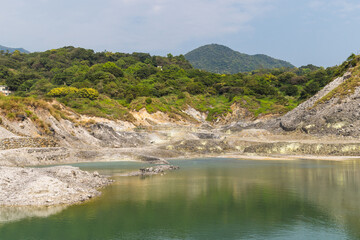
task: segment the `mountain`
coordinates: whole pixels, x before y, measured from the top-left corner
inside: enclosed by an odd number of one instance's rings
[[[0,45],[0,51],[2,50],[6,52],[7,51],[9,51],[11,53],[15,51],[16,50],[20,51],[22,53],[30,53],[30,52],[22,48],[13,48],[7,47]]]
[[[246,54],[235,51],[226,46],[215,44],[209,44],[211,45],[206,45],[193,50],[186,54],[185,53],[185,58],[192,64],[194,68],[205,70],[210,72],[219,73],[230,73],[232,74],[240,72],[245,72],[260,69],[279,68],[283,67],[290,68],[294,68],[294,66],[288,62],[281,60],[275,59],[266,55],[261,54],[251,55]]]

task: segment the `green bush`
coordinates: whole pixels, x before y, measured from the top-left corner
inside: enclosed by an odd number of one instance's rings
[[[99,92],[96,90],[92,88],[84,88],[78,89],[74,87],[61,87],[59,88],[55,88],[51,90],[51,91],[47,93],[47,96],[54,97],[64,97],[68,96],[72,98],[75,97],[82,98],[86,98],[91,100],[95,100],[96,99],[99,97]]]
[[[179,98],[177,99],[185,99],[186,97],[185,93],[184,92],[180,92],[177,97]]]
[[[296,86],[292,85],[285,85],[279,89],[284,92],[286,95],[290,96],[294,96],[298,95],[298,88]]]
[[[146,98],[145,102],[147,103],[145,104],[151,104],[152,103],[152,99],[150,98]]]
[[[78,93],[77,91],[77,96],[81,98],[87,98],[91,100],[94,100],[98,98],[99,96],[99,92],[96,90],[92,88],[81,88],[83,89],[79,89]]]
[[[51,90],[47,93],[47,96],[54,97],[63,97],[68,95],[71,94],[77,93],[80,90],[74,87],[61,87],[59,88],[55,88]]]

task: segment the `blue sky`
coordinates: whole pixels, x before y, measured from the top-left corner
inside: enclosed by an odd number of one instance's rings
[[[193,49],[205,44],[214,43],[222,44],[240,52],[251,54],[261,53],[285,60],[299,66],[309,63],[325,67],[340,64],[353,52],[360,54],[360,13],[360,1],[352,0],[181,0],[26,0],[0,0],[1,11],[0,16],[0,45],[12,47],[23,47],[31,51],[40,51],[70,45],[93,49],[97,51],[137,52],[147,52],[155,55],[184,54]]]

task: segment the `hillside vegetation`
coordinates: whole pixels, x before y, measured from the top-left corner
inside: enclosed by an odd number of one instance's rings
[[[336,97],[340,99],[342,99],[354,93],[356,88],[360,87],[360,56],[357,56],[353,53],[341,67],[339,68],[348,69],[351,71],[351,75],[341,84],[326,95],[317,102],[317,104],[319,103],[323,103],[330,100],[331,99]]]
[[[249,55],[235,51],[225,46],[220,45],[216,44],[210,44],[198,48],[186,54],[185,53],[185,58],[192,64],[194,68],[204,70],[215,73],[226,73],[233,74],[241,72],[247,72],[260,69],[287,68],[294,68],[294,66],[288,62],[272,58],[266,55],[261,54],[253,55]]]
[[[230,106],[235,103],[248,110],[252,113],[254,118],[270,114],[283,114],[297,106],[300,102],[314,94],[336,76],[344,72],[344,68],[334,67],[325,69],[310,65],[294,69],[279,68],[268,70],[264,69],[245,73],[229,74],[218,74],[194,69],[183,55],[173,56],[169,53],[167,57],[154,56],[144,53],[134,53],[130,54],[105,52],[97,52],[81,48],[66,47],[42,52],[26,54],[18,52],[10,53],[0,52],[0,84],[7,84],[14,92],[14,97],[7,98],[14,102],[27,102],[21,99],[32,98],[31,102],[41,99],[51,102],[54,98],[76,112],[93,116],[132,121],[131,111],[137,111],[144,108],[150,113],[158,111],[164,112],[175,118],[179,116],[187,117],[182,111],[190,106],[202,112],[207,112],[209,122],[231,111]],[[6,114],[11,116],[11,112],[16,110],[9,107]],[[3,96],[2,101],[6,101]]]

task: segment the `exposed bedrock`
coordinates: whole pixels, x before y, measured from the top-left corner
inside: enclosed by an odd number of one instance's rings
[[[357,86],[352,94],[350,91],[348,95],[339,96],[335,96],[325,101],[323,99],[328,94],[351,77],[351,73],[347,72],[341,77],[337,78],[326,86],[314,96],[283,116],[280,120],[279,126],[286,131],[292,131],[299,130],[309,134],[324,135],[328,135],[351,136],[356,137],[360,136],[360,114],[359,110],[360,106],[360,90]]]
[[[327,155],[332,156],[360,156],[360,143],[341,143],[331,144],[321,143],[317,143],[281,142],[275,142],[273,143],[263,143],[246,147],[244,150],[244,153],[251,153],[263,155],[264,154],[277,154],[300,155],[319,155],[323,156]]]

